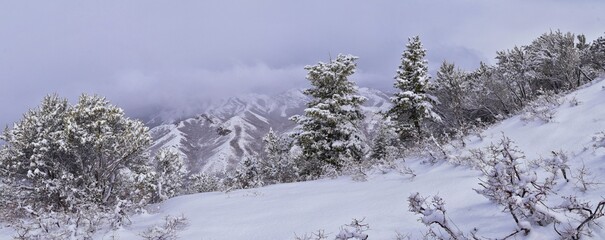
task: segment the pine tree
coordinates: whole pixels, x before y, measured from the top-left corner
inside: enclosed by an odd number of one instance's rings
[[[311,82],[312,88],[305,90],[305,94],[313,98],[307,105],[304,116],[294,116],[290,118],[298,124],[298,131],[293,136],[302,150],[301,163],[301,171],[303,175],[316,177],[322,174],[322,169],[327,166],[339,172],[347,164],[360,162],[364,153],[364,147],[361,134],[358,129],[359,123],[364,117],[359,106],[366,100],[357,94],[357,89],[354,83],[347,78],[355,72],[357,57],[349,55],[339,55],[336,59],[327,63],[320,62],[316,65],[304,67],[308,72],[307,79]]]
[[[394,128],[387,123],[382,123],[379,127],[378,132],[372,142],[372,145],[370,157],[373,161],[381,163],[392,160],[391,157],[396,155],[397,147],[397,138],[396,134],[391,130]]]
[[[426,93],[429,88],[428,63],[424,59],[426,52],[422,45],[418,36],[409,39],[407,46],[407,50],[403,52],[400,65],[395,78],[395,82],[394,86],[399,92],[395,93],[391,100],[394,105],[387,114],[396,123],[396,130],[402,140],[409,138],[412,133],[411,131],[415,131],[416,137],[422,137],[425,120],[441,121],[439,115],[433,111],[433,106],[436,102],[435,98]]]

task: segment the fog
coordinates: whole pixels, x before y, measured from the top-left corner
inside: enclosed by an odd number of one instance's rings
[[[166,109],[185,114],[193,114],[201,101],[252,92],[272,94],[289,89],[306,87],[304,66],[327,60],[341,52],[359,56],[358,73],[352,78],[359,86],[389,89],[408,37],[419,34],[427,51],[432,73],[445,58],[465,69],[473,69],[481,61],[492,62],[496,51],[528,43],[542,33],[557,29],[585,34],[590,41],[604,34],[602,15],[605,10],[605,1],[538,1],[452,0],[368,1],[354,0],[312,1],[163,1],[138,0],[134,1],[26,1],[4,2],[0,6],[0,126],[9,125],[30,108],[37,106],[45,94],[57,93],[74,101],[82,93],[103,95],[134,117],[144,117]]]

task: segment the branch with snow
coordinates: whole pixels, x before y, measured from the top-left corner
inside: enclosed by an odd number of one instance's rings
[[[422,197],[418,192],[410,195],[408,199],[409,207],[409,211],[421,215],[419,221],[429,227],[434,224],[437,225],[446,232],[447,232],[450,238],[454,240],[465,240],[470,239],[457,229],[447,220],[445,207],[445,203],[442,198],[436,195],[433,197],[430,203],[427,202],[427,198]]]
[[[178,239],[178,232],[184,229],[188,226],[188,220],[183,215],[175,217],[167,215],[164,219],[164,223],[161,225],[156,225],[147,229],[143,232],[139,234],[142,238],[149,240],[174,240]]]

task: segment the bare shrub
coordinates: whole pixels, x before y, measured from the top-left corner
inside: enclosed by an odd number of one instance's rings
[[[178,232],[182,230],[188,226],[188,220],[182,215],[177,217],[173,217],[168,215],[164,218],[165,222],[161,225],[156,225],[149,228],[143,232],[139,234],[142,238],[149,240],[174,240],[178,239]]]

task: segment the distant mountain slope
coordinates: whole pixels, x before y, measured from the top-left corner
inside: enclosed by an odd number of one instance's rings
[[[199,115],[167,124],[162,124],[150,130],[154,141],[152,152],[164,147],[176,147],[186,159],[193,172],[205,172],[224,171],[229,169],[246,157],[259,152],[262,148],[262,139],[271,128],[280,133],[290,132],[295,126],[289,119],[292,115],[302,114],[309,98],[299,90],[292,90],[273,96],[257,94],[249,94],[220,101],[208,106]],[[358,93],[367,99],[361,110],[367,115],[362,127],[363,133],[371,134],[377,121],[377,112],[388,109],[390,105],[389,96],[379,90],[360,88]]]

